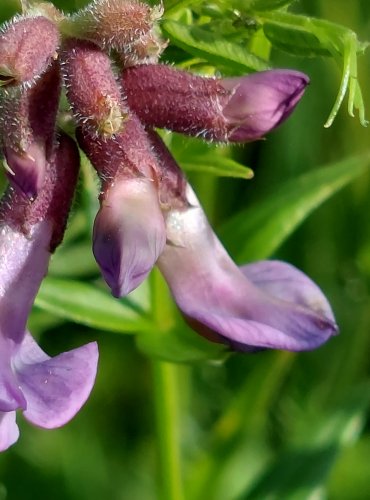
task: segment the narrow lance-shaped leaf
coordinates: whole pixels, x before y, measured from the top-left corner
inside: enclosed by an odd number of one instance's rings
[[[246,179],[251,179],[254,175],[251,169],[229,158],[217,156],[209,157],[211,156],[201,156],[197,157],[192,157],[187,161],[181,163],[182,168],[186,171],[202,172],[211,175],[223,177],[230,177]]]
[[[139,310],[137,306],[128,299],[118,301],[113,298],[106,292],[90,284],[84,283],[77,281],[47,277],[44,281],[35,302],[36,306],[44,310],[67,319],[92,327],[104,330],[122,333],[130,333],[150,327],[150,322],[144,316],[144,312]]]
[[[270,197],[265,197],[263,201],[243,210],[230,219],[221,229],[221,236],[232,255],[236,256],[238,262],[243,262],[267,258],[272,255],[310,213],[336,192],[366,171],[370,162],[370,153],[360,156],[348,158],[342,161],[298,177],[283,184]]]

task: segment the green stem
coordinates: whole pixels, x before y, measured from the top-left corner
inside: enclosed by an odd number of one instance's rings
[[[160,500],[184,500],[181,468],[180,434],[179,367],[175,364],[157,360],[152,360],[155,414],[156,418],[160,481]],[[173,326],[173,303],[163,279],[157,270],[154,270],[152,280],[152,296],[153,314],[158,329],[164,330],[169,329]]]
[[[154,394],[156,415],[159,458],[161,495],[161,500],[184,500],[182,485],[181,468],[180,445],[179,411],[177,365],[171,363],[159,361],[153,361]]]

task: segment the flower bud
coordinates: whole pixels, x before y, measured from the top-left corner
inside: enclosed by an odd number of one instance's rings
[[[16,17],[10,22],[5,24],[0,31],[0,86],[10,86],[22,84],[32,84],[35,78],[41,75],[51,63],[55,57],[59,42],[59,32],[56,25],[48,19],[42,16],[37,16],[28,18]]]
[[[126,113],[123,107],[121,92],[112,71],[110,58],[91,42],[74,39],[70,39],[65,44],[61,55],[62,63],[62,71],[67,91],[67,95],[77,122],[90,132],[103,137],[108,137],[117,133],[121,130],[127,117]]]
[[[221,142],[244,142],[259,139],[278,125],[290,114],[302,96],[309,79],[304,74],[293,70],[273,70],[256,73],[239,78],[221,79],[204,78],[164,65],[144,65],[125,69],[122,74],[122,84],[130,107],[147,126],[165,128],[170,130]]]

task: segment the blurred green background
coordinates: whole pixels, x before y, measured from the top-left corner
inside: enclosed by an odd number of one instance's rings
[[[200,361],[179,366],[181,405],[181,442],[186,499],[233,500],[250,499],[310,499],[365,500],[370,498],[370,423],[369,419],[370,379],[369,364],[370,334],[370,177],[366,172],[313,212],[272,256],[292,262],[319,284],[331,301],[340,329],[340,335],[315,352],[298,354],[267,352],[254,355],[231,355],[223,362]],[[18,443],[0,456],[0,499],[77,500],[150,500],[159,498],[155,412],[153,406],[153,379],[150,360],[137,345],[134,337],[86,327],[46,312],[39,303],[31,319],[30,327],[48,353],[53,354],[96,339],[100,348],[100,365],[96,385],[87,404],[71,423],[59,430],[45,431],[31,427],[18,415],[21,433]],[[222,178],[191,172],[189,176],[206,208],[214,226],[222,234],[222,226],[231,215],[268,197],[284,183],[304,173],[370,149],[369,131],[342,109],[330,129],[322,128],[339,88],[340,72],[332,60],[323,58],[297,58],[273,49],[272,65],[300,69],[310,76],[311,84],[296,111],[288,121],[264,141],[220,152],[251,167],[256,172],[253,180]],[[89,251],[91,226],[87,224],[88,190],[81,187],[64,248],[56,254],[51,270],[51,276],[98,282],[99,274]],[[301,0],[293,5],[293,11],[324,18],[352,28],[362,41],[370,37],[370,3],[366,0]],[[370,64],[368,53],[359,60],[359,76],[370,117]],[[17,1],[1,0],[0,20],[8,19],[16,9]],[[86,3],[78,0],[57,0],[55,4],[67,10]],[[165,61],[177,60],[178,55],[171,45],[164,57]],[[90,174],[84,170],[85,188],[91,180]],[[231,252],[239,242],[225,241]]]

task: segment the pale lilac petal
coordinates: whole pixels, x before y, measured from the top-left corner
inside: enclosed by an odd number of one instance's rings
[[[23,414],[29,421],[43,428],[55,428],[63,425],[75,416],[87,399],[92,389],[95,380],[98,358],[97,343],[90,343],[52,358],[46,355],[39,347],[29,334],[27,334],[17,355],[14,360],[14,365],[21,388],[27,400],[27,409]]]
[[[0,364],[1,368],[0,373],[0,412],[7,412],[18,409],[26,409],[27,405],[23,393],[19,387],[19,383],[12,370],[10,359],[14,349],[13,342],[3,338],[2,332],[0,330]]]
[[[4,336],[11,339],[17,344],[22,341],[28,316],[41,282],[47,271],[50,255],[48,247],[52,231],[51,223],[46,220],[33,225],[27,236],[7,224],[0,225],[0,304],[1,309],[0,320],[0,333]]]
[[[297,302],[285,300],[289,297],[283,295],[281,300],[252,283],[233,262],[214,234],[194,194],[188,187],[187,195],[191,208],[184,210],[172,210],[167,216],[167,227],[169,243],[158,261],[158,265],[168,282],[177,304],[194,329],[212,339],[225,342],[235,349],[248,351],[257,348],[272,348],[296,351],[316,348],[337,332],[331,314],[326,315],[310,307],[306,307],[305,299]]]
[[[16,411],[10,411],[5,413],[0,412],[0,452],[6,450],[18,440],[19,436],[19,431],[18,427],[16,423]]]
[[[106,195],[95,221],[93,239],[93,249],[94,255],[100,267],[104,278],[111,289],[114,296],[119,297],[126,295],[137,287],[148,275],[165,245],[166,237],[165,223],[159,205],[158,196],[153,182],[146,179],[136,178],[116,182]]]
[[[312,280],[301,271],[290,264],[281,261],[271,260],[265,260],[252,263],[241,267],[243,274],[261,290],[278,299],[306,307],[327,318],[334,322],[335,320],[330,304],[321,290]]]

